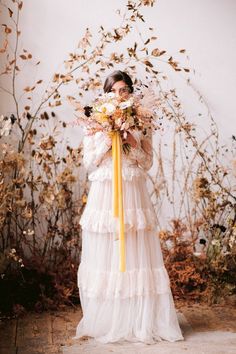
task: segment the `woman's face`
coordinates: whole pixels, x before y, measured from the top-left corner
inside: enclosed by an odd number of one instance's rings
[[[129,97],[130,93],[130,89],[128,85],[123,81],[117,81],[112,87],[111,92],[113,92],[115,94],[116,98],[120,98],[125,99]]]

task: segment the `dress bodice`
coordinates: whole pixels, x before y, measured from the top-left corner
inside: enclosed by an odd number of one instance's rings
[[[111,152],[112,140],[105,132],[98,132],[93,135],[85,135],[84,140],[84,150],[83,161],[85,166],[89,172],[89,180],[99,180],[112,179],[112,150]],[[132,134],[137,142],[136,148],[131,148],[130,152],[127,154],[122,151],[122,176],[124,180],[131,180],[135,176],[143,176],[151,168],[153,160],[152,145],[152,139],[151,135],[144,135],[138,131],[132,131]]]
[[[98,233],[112,233],[117,231],[117,220],[113,217],[112,204],[112,174],[113,170],[112,165],[112,140],[106,133],[98,132],[93,135],[85,135],[83,142],[84,144],[84,153],[83,158],[84,164],[89,173],[89,180],[92,182],[87,201],[87,203],[80,221],[82,229]],[[133,136],[137,142],[136,148],[132,148],[127,155],[122,150],[122,168],[124,207],[124,212],[125,230],[142,230],[155,229],[157,224],[155,211],[148,193],[145,181],[147,171],[152,165],[152,136],[143,136],[140,132],[132,131]]]

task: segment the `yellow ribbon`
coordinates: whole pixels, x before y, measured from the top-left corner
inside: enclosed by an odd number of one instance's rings
[[[112,132],[112,149],[113,171],[113,181],[112,179],[113,187],[113,216],[119,218],[119,240],[120,262],[120,271],[123,272],[125,271],[125,248],[124,225],[124,217],[123,204],[122,181],[122,156],[121,154],[122,144],[119,132]]]

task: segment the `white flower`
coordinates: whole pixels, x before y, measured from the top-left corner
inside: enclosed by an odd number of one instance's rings
[[[213,240],[212,239],[211,244],[216,246],[220,246],[220,241],[218,240]]]
[[[202,253],[200,252],[194,252],[193,255],[197,257],[201,256]]]
[[[11,121],[8,117],[7,120],[2,114],[0,117],[0,136],[8,136],[10,132],[12,125]]]
[[[222,252],[223,256],[226,256],[232,253],[228,251],[224,251]]]
[[[116,121],[116,125],[119,127],[121,127],[122,123],[122,119],[120,118],[119,117]]]
[[[120,103],[119,106],[121,109],[125,109],[131,107],[133,105],[133,101],[130,99],[126,101]]]
[[[121,130],[128,130],[130,126],[128,121],[125,121],[121,126]]]
[[[115,110],[116,109],[115,105],[114,105],[111,103],[105,103],[103,104],[99,107],[97,108],[98,112],[104,113],[110,115],[108,114],[112,114]]]

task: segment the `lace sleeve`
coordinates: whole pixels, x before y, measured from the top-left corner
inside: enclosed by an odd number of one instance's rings
[[[86,169],[89,169],[93,167],[98,167],[102,159],[106,152],[110,149],[112,145],[112,141],[111,139],[106,133],[102,132],[98,132],[93,135],[88,135],[85,131],[85,135],[83,141],[83,162]]]
[[[142,132],[132,131],[132,133],[131,133],[137,142],[137,146],[135,148],[131,148],[130,155],[131,158],[136,160],[141,167],[145,170],[147,171],[152,167],[153,161],[153,156],[152,137],[152,133],[150,129],[146,135],[145,136]]]

